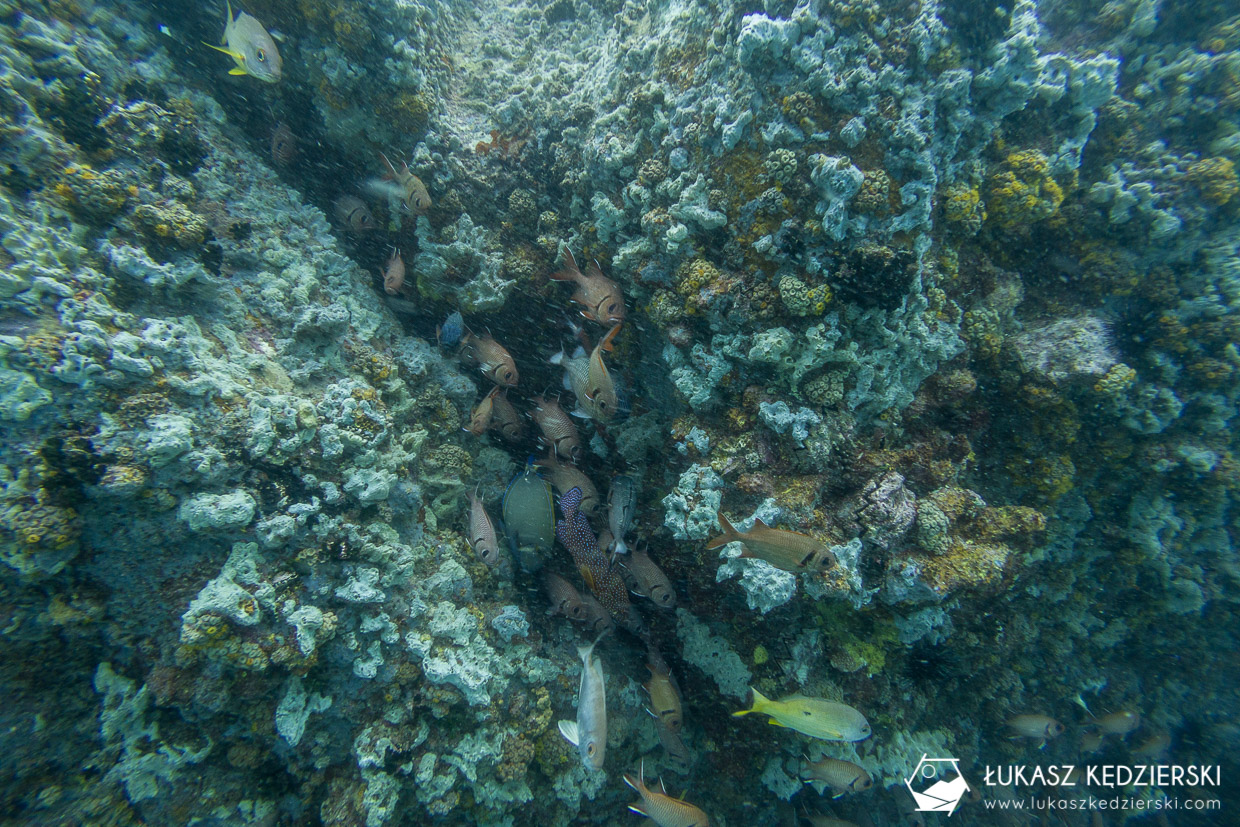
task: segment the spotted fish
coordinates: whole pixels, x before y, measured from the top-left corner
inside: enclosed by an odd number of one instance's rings
[[[556,523],[556,536],[572,556],[581,575],[592,593],[620,624],[635,632],[640,628],[640,621],[629,600],[627,590],[621,576],[610,564],[605,554],[599,549],[596,537],[585,515],[580,509],[583,494],[579,488],[572,488],[561,496],[560,505],[564,518]]]

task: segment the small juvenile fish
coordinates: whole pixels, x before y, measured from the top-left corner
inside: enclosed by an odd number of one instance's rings
[[[511,443],[518,442],[525,437],[525,426],[520,415],[512,404],[508,401],[506,392],[494,396],[493,401],[491,428],[498,431],[503,439]]]
[[[627,554],[628,548],[624,541],[625,534],[632,528],[635,515],[637,496],[636,484],[632,477],[621,474],[613,477],[608,493],[608,526],[614,539],[608,550],[616,554]]]
[[[525,470],[510,481],[502,502],[502,513],[510,546],[524,570],[533,571],[541,567],[543,556],[552,549],[555,541],[555,516],[552,490],[550,484],[539,475],[532,463],[527,463]]]
[[[382,279],[385,292],[389,295],[398,295],[404,282],[406,269],[405,265],[398,249],[394,248],[392,256],[388,260],[384,269],[379,271]]]
[[[732,716],[741,716],[756,712],[770,715],[770,724],[790,728],[807,735],[827,740],[856,742],[864,740],[871,735],[871,727],[863,715],[855,709],[844,704],[796,694],[774,701],[764,697],[758,690],[753,689],[753,702],[750,709],[734,712]]]
[[[293,132],[284,122],[280,122],[274,129],[271,140],[270,152],[273,163],[279,166],[284,166],[290,163],[297,155],[297,141]]]
[[[644,760],[637,777],[628,774],[624,774],[624,781],[641,796],[641,800],[629,806],[629,810],[648,817],[660,827],[709,827],[709,819],[701,809],[681,799],[674,798],[668,794],[660,781],[660,792],[652,791],[644,784]]]
[[[470,517],[470,528],[469,541],[471,546],[480,559],[490,568],[495,568],[501,565],[502,561],[497,535],[494,525],[483,504],[476,496],[476,492],[470,492],[470,499],[471,508]]]
[[[466,329],[461,341],[463,356],[477,362],[484,376],[496,384],[505,387],[516,387],[519,377],[515,363],[510,353],[489,335],[478,337]]]
[[[402,160],[402,168],[398,171],[385,154],[380,153],[390,173],[371,187],[398,201],[406,212],[416,215],[425,214],[432,204],[429,193],[421,180],[411,172],[407,164]]]
[[[490,426],[493,418],[494,408],[494,402],[500,390],[500,387],[494,387],[490,393],[480,401],[472,412],[469,426],[463,429],[474,436],[481,436]]]
[[[633,593],[649,598],[660,608],[673,609],[676,601],[675,591],[666,575],[643,549],[634,549],[620,565],[628,587]]]
[[[588,264],[584,275],[580,270],[571,251],[565,246],[566,268],[549,275],[552,280],[573,282],[578,286],[571,300],[580,307],[581,315],[588,319],[607,325],[623,322],[625,315],[625,307],[622,294],[617,284],[603,274],[596,262]]]
[[[552,484],[558,493],[562,495],[575,488],[580,489],[581,497],[578,509],[588,517],[592,519],[599,516],[601,510],[600,499],[597,489],[587,475],[574,465],[559,462],[550,454],[535,464],[548,470]]]
[[[577,400],[579,414],[604,423],[611,421],[619,407],[619,395],[614,381],[602,359],[602,352],[611,350],[613,337],[619,329],[618,325],[611,329],[595,347],[587,359],[583,348],[578,348],[572,357],[567,357],[562,350],[550,359],[551,363],[565,368],[564,386],[573,392]]]
[[[1137,713],[1130,711],[1122,711],[1105,715],[1094,722],[1100,732],[1104,735],[1114,735],[1123,737],[1133,732],[1140,726],[1141,716]]]
[[[732,542],[740,542],[745,546],[740,557],[761,559],[780,569],[791,572],[824,570],[835,564],[835,558],[828,548],[816,539],[802,533],[771,528],[760,520],[756,520],[752,529],[743,533],[737,531],[721,511],[716,515],[724,533],[708,541],[705,549],[715,549]]]
[[[1048,716],[1037,714],[1024,714],[1015,716],[1007,721],[1007,725],[1016,734],[1012,738],[1027,738],[1038,742],[1038,749],[1044,748],[1047,742],[1063,733],[1065,728],[1063,724]]]
[[[530,400],[534,406],[532,417],[542,433],[542,442],[551,448],[554,456],[575,463],[579,462],[582,456],[582,449],[577,429],[571,418],[565,413],[556,400],[549,400],[541,396],[536,396]]]
[[[337,198],[333,205],[337,219],[347,230],[356,233],[370,232],[376,229],[376,223],[366,204],[354,196],[345,195]]]
[[[607,738],[607,727],[605,677],[600,660],[592,655],[598,639],[587,646],[579,646],[578,651],[583,663],[583,668],[579,691],[577,715],[577,721],[560,720],[557,727],[564,738],[578,748],[582,760],[587,769],[599,770],[603,767]]]
[[[804,764],[801,771],[801,777],[821,795],[828,786],[832,789],[835,799],[847,794],[869,790],[873,785],[873,780],[866,770],[853,762],[824,756],[820,761]]]
[[[276,83],[282,78],[282,62],[275,41],[259,21],[248,13],[240,12],[234,20],[230,2],[226,0],[227,20],[221,41],[226,47],[204,44],[231,57],[237,65],[228,71],[230,75],[241,76],[248,75],[266,83]]]
[[[545,572],[543,578],[544,589],[551,604],[548,614],[560,614],[575,621],[585,620],[585,611],[580,593],[565,579],[551,572]]]
[[[438,344],[442,347],[454,347],[460,342],[464,332],[464,324],[462,314],[458,311],[453,311],[445,320],[442,325],[437,327],[436,334]]]
[[[647,667],[652,675],[644,686],[650,698],[650,705],[647,710],[659,723],[673,733],[678,733],[683,727],[683,718],[681,697],[677,686],[671,676],[669,668],[658,652],[650,649]]]

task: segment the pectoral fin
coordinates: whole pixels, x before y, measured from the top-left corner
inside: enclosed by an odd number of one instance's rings
[[[579,745],[578,728],[576,721],[562,720],[558,722],[558,727],[561,734],[568,742],[574,746]]]
[[[229,70],[228,74],[236,76],[244,76],[249,74],[246,70],[240,67],[235,67]]]

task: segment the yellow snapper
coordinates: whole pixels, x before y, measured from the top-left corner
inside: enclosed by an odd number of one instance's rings
[[[282,62],[275,41],[258,20],[247,13],[241,11],[234,20],[230,3],[226,0],[227,20],[222,40],[226,48],[204,44],[233,58],[237,65],[229,71],[229,75],[249,75],[263,82],[276,83],[282,78]]]
[[[578,646],[578,652],[584,664],[579,691],[577,721],[560,720],[557,727],[564,738],[577,747],[583,762],[587,769],[599,770],[603,767],[607,738],[605,679],[600,660],[592,655],[598,639],[587,646]]]
[[[660,827],[709,827],[709,820],[706,814],[697,807],[681,799],[674,798],[668,795],[660,780],[660,791],[649,790],[644,782],[644,760],[637,777],[628,774],[624,774],[624,781],[641,796],[641,800],[628,806],[631,811],[648,817]]]
[[[753,689],[753,702],[750,709],[734,712],[732,716],[741,716],[756,712],[770,715],[770,724],[791,728],[806,735],[827,740],[856,742],[868,738],[871,734],[871,727],[863,715],[855,709],[844,704],[796,694],[774,701],[763,696],[757,689]]]
[[[780,569],[793,572],[804,571],[822,571],[835,564],[834,556],[824,544],[810,536],[797,532],[771,528],[760,520],[755,520],[754,526],[747,532],[738,532],[720,511],[716,516],[724,533],[707,541],[706,549],[715,549],[732,542],[742,542],[744,549],[739,557],[761,559]]]

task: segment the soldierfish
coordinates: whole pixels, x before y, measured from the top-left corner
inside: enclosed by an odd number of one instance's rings
[[[582,621],[591,633],[600,635],[615,628],[615,621],[605,607],[589,592],[580,593],[580,598],[583,611]]]
[[[663,726],[673,733],[679,732],[683,726],[682,704],[679,690],[671,676],[669,667],[657,651],[649,649],[647,667],[652,674],[645,686],[650,699],[649,712]]]
[[[608,525],[613,537],[613,542],[609,550],[616,554],[626,554],[628,549],[623,536],[633,527],[637,501],[636,483],[632,477],[622,474],[613,477],[608,493]]]
[[[558,462],[552,454],[534,463],[539,466],[548,470],[553,487],[562,495],[575,488],[581,493],[578,509],[590,518],[598,517],[601,509],[598,491],[587,475],[575,466]]]
[[[382,279],[385,292],[389,295],[398,295],[405,280],[406,267],[399,250],[394,248],[392,256],[388,260],[384,269],[380,270],[380,275]]]
[[[581,414],[600,422],[610,422],[619,408],[619,396],[615,383],[602,358],[602,352],[613,350],[612,340],[621,327],[617,325],[609,330],[587,358],[583,349],[579,348],[572,357],[566,357],[562,351],[551,358],[551,363],[565,367],[565,386],[575,394]]]
[[[525,435],[525,425],[519,413],[507,398],[507,392],[495,395],[493,401],[491,428],[498,431],[505,440],[511,443],[519,442]]]
[[[864,716],[857,710],[845,704],[796,694],[774,701],[764,697],[757,689],[752,689],[753,701],[750,709],[734,712],[732,716],[741,716],[759,712],[770,716],[771,725],[788,727],[807,735],[827,740],[857,742],[870,737],[871,728]]]
[[[676,596],[670,580],[644,550],[634,549],[631,554],[618,563],[630,591],[641,596],[650,598],[660,608],[670,609],[675,607]]]
[[[502,567],[504,559],[500,550],[497,533],[490,517],[487,513],[483,504],[477,497],[475,492],[471,492],[469,496],[471,505],[469,542],[474,551],[482,561],[492,568]]]
[[[824,757],[818,761],[803,765],[800,776],[821,795],[828,786],[832,790],[836,798],[848,793],[859,792],[870,789],[873,785],[872,777],[864,768],[850,761],[828,757]]]
[[[1007,721],[1006,725],[1015,733],[1012,738],[1027,738],[1038,743],[1038,749],[1044,748],[1047,742],[1063,733],[1065,729],[1063,724],[1051,717],[1040,714],[1023,714],[1015,716]]]
[[[581,595],[574,586],[562,577],[551,572],[544,572],[543,581],[544,590],[551,605],[548,614],[560,614],[572,620],[583,620],[585,616]]]
[[[573,282],[578,286],[571,300],[579,306],[582,317],[607,325],[623,322],[625,315],[625,307],[623,297],[617,283],[604,276],[596,261],[589,263],[584,274],[580,271],[572,252],[565,246],[563,250],[566,257],[566,268],[549,275],[552,280]]]
[[[241,12],[234,18],[230,3],[226,0],[227,20],[221,42],[225,44],[224,48],[210,44],[204,44],[231,57],[237,65],[229,71],[230,75],[242,76],[248,75],[266,83],[276,83],[282,78],[282,62],[275,41],[259,21],[247,13]]]
[[[534,407],[531,415],[542,434],[541,442],[551,448],[555,457],[575,463],[580,462],[582,455],[582,449],[577,429],[571,418],[565,413],[556,400],[549,400],[541,396],[536,396],[530,400]]]
[[[461,341],[461,352],[463,356],[477,362],[483,374],[493,383],[506,387],[514,387],[518,384],[519,375],[514,361],[510,353],[489,335],[478,337],[466,329]]]
[[[660,781],[660,791],[652,791],[644,784],[644,760],[637,777],[625,773],[624,781],[641,796],[641,800],[629,806],[629,810],[648,817],[660,827],[709,827],[709,819],[701,809],[683,800],[669,796]]]
[[[347,230],[357,233],[374,231],[377,225],[370,211],[364,202],[354,196],[346,195],[336,199],[334,206],[336,217]]]
[[[490,426],[493,418],[494,402],[500,391],[500,387],[494,387],[488,395],[481,400],[472,412],[469,426],[463,429],[474,436],[481,436]]]
[[[577,721],[560,720],[557,727],[565,739],[578,748],[582,760],[587,769],[599,770],[603,767],[607,738],[606,687],[601,661],[592,655],[598,640],[587,646],[579,646],[578,651],[583,663],[583,668],[579,691],[577,715]]]
[[[401,206],[406,212],[417,215],[425,214],[432,204],[429,193],[421,180],[411,172],[407,164],[402,160],[401,170],[397,170],[385,154],[380,153],[390,173],[382,179],[369,182],[368,187],[373,192],[384,195],[399,202]]]
[[[297,139],[286,123],[280,122],[273,131],[270,146],[270,154],[273,162],[278,166],[284,166],[288,164],[297,156]]]
[[[761,559],[780,569],[792,572],[825,570],[836,563],[834,556],[826,546],[810,536],[796,532],[771,528],[760,520],[755,520],[754,526],[747,532],[739,533],[720,511],[716,516],[724,533],[708,541],[706,549],[715,549],[732,542],[742,542],[744,549],[739,557]]]

